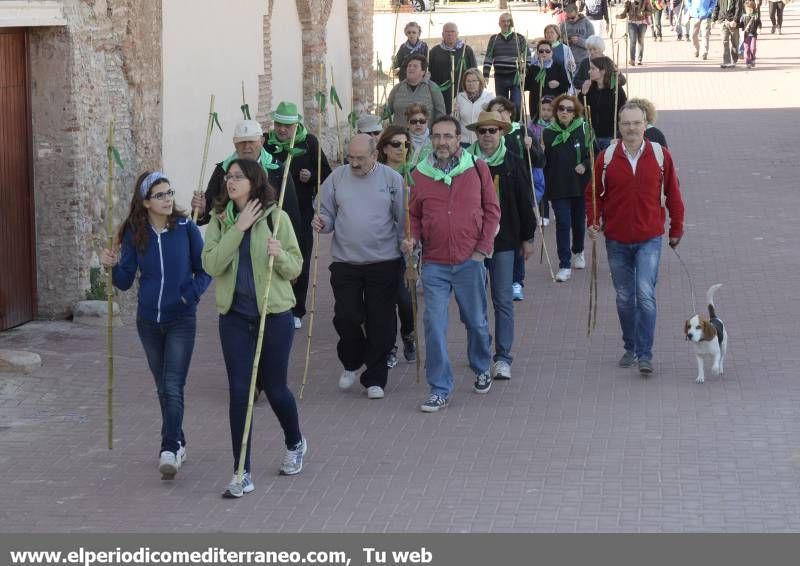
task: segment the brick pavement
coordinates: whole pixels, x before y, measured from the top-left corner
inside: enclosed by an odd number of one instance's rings
[[[230,475],[226,382],[210,292],[202,302],[196,352],[186,394],[189,461],[174,482],[161,482],[156,470],[159,410],[133,325],[117,330],[114,451],[106,450],[104,333],[100,330],[40,321],[0,334],[0,348],[27,348],[42,354],[43,366],[30,375],[0,377],[0,530],[7,532],[167,532],[272,531],[393,532],[800,531],[800,438],[797,330],[800,271],[792,213],[800,207],[796,181],[798,105],[798,9],[789,7],[784,37],[762,36],[758,71],[720,71],[717,35],[707,64],[688,59],[667,63],[685,48],[673,39],[647,46],[648,65],[634,71],[630,81],[635,95],[647,94],[662,108],[659,121],[679,165],[687,207],[687,235],[680,249],[691,271],[700,298],[710,283],[723,282],[717,303],[731,333],[731,351],[724,378],[710,377],[704,386],[694,384],[694,360],[680,333],[689,308],[690,287],[673,254],[665,250],[660,281],[655,376],[648,380],[614,366],[621,348],[605,256],[600,259],[599,327],[590,340],[585,335],[587,280],[584,272],[563,286],[549,283],[541,265],[529,262],[526,301],[517,305],[517,335],[513,381],[495,384],[489,396],[474,396],[466,366],[463,330],[456,323],[449,336],[459,380],[451,407],[439,414],[425,415],[416,408],[427,390],[414,382],[413,365],[402,363],[392,371],[386,399],[368,402],[359,392],[338,392],[330,291],[324,269],[310,386],[301,405],[301,425],[311,444],[304,473],[291,479],[275,475],[284,449],[277,423],[265,403],[257,405],[255,415],[254,493],[238,501],[222,500],[218,494]],[[305,343],[299,335],[294,347],[291,380],[297,390]]]

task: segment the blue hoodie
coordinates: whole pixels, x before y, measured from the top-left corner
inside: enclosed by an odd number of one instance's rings
[[[188,219],[179,219],[173,229],[165,229],[159,235],[151,225],[146,249],[141,254],[135,247],[132,231],[128,228],[124,234],[120,261],[113,269],[113,285],[123,291],[131,288],[138,270],[140,274],[137,317],[151,322],[166,323],[185,315],[194,314],[201,296],[211,282],[211,278],[202,268],[201,254],[203,247],[203,239],[197,226]]]
[[[697,19],[707,19],[711,17],[718,0],[685,0],[686,4],[686,9],[691,17]]]

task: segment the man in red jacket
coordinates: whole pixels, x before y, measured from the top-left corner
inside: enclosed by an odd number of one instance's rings
[[[432,154],[419,163],[413,174],[413,186],[409,208],[412,239],[404,242],[406,252],[418,242],[422,245],[422,280],[425,296],[424,322],[426,346],[426,376],[431,389],[430,395],[420,408],[424,412],[435,412],[447,406],[454,384],[453,371],[449,361],[447,346],[447,320],[451,290],[456,297],[461,319],[467,328],[469,365],[476,375],[473,390],[477,393],[488,393],[492,383],[490,368],[492,357],[487,315],[486,272],[484,260],[492,254],[500,218],[500,207],[488,166],[460,148],[460,123],[449,115],[437,118],[431,127]]]
[[[655,290],[662,247],[662,239],[667,210],[670,218],[669,245],[675,249],[683,234],[684,208],[672,159],[667,149],[644,139],[644,133],[647,123],[644,109],[630,101],[618,112],[622,142],[611,146],[612,157],[606,164],[606,153],[602,152],[596,161],[594,170],[596,195],[590,183],[586,191],[587,224],[590,239],[596,239],[600,231],[604,232],[610,269],[616,293],[616,304],[622,330],[625,353],[619,361],[620,367],[629,367],[637,363],[641,375],[647,376],[653,373],[652,354],[656,316]]]

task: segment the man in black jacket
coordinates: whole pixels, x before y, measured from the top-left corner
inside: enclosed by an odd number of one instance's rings
[[[503,136],[510,131],[511,124],[503,120],[498,112],[481,112],[477,121],[466,128],[476,132],[478,140],[467,150],[478,159],[484,160],[489,166],[499,198],[501,213],[499,230],[494,241],[494,252],[491,258],[486,260],[491,279],[491,292],[495,315],[495,354],[493,359],[492,374],[493,379],[511,379],[511,352],[514,335],[513,293],[512,289],[514,261],[517,251],[521,249],[525,259],[534,252],[533,240],[536,224],[533,207],[531,176],[526,164],[512,151],[507,151]]]
[[[314,238],[311,223],[315,212],[313,202],[317,192],[318,149],[319,141],[305,127],[294,103],[284,102],[280,103],[275,111],[270,115],[275,125],[263,146],[277,160],[285,162],[288,155],[288,147],[294,134],[296,148],[304,152],[293,157],[290,168],[290,174],[297,192],[301,222],[301,228],[296,232],[303,259],[302,271],[294,286],[296,304],[293,309],[295,328],[300,328],[302,318],[306,313],[306,299],[308,290],[310,265]],[[324,151],[321,155],[320,184],[330,175],[331,169]]]
[[[743,12],[743,0],[718,0],[712,15],[712,22],[722,21],[722,27],[721,34],[723,45],[723,59],[722,68],[734,68],[738,60],[739,34],[739,21]]]
[[[443,25],[443,40],[441,44],[433,47],[429,53],[429,62],[430,80],[438,85],[444,99],[446,114],[451,114],[453,98],[460,91],[459,87],[463,72],[477,65],[473,49],[458,38],[458,28],[455,23],[449,22]],[[455,83],[455,90],[452,89]]]

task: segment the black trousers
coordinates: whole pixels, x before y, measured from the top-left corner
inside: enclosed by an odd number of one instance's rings
[[[314,235],[311,227],[311,223],[314,213],[313,207],[308,209],[301,209],[301,215],[302,233],[296,234],[298,242],[303,259],[302,270],[293,287],[296,303],[292,310],[293,315],[298,318],[302,318],[306,313],[306,301],[308,292],[310,267],[313,256],[313,249]]]
[[[398,292],[398,275],[401,259],[394,260],[369,264],[350,264],[342,262],[333,262],[330,267],[332,288],[335,302],[333,323],[338,335],[337,354],[345,369],[355,371],[365,364],[366,368],[359,379],[364,387],[377,386],[386,387],[388,372],[386,357],[393,348],[396,334],[396,319],[395,310]]]

